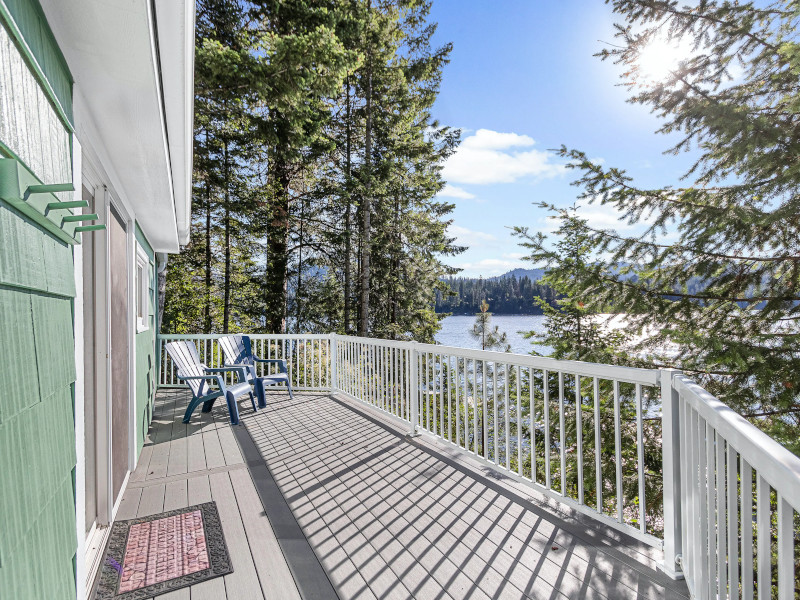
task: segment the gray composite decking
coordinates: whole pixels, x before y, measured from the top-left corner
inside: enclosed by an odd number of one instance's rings
[[[498,474],[433,439],[405,437],[405,431],[394,422],[351,400],[319,394],[296,394],[292,402],[285,393],[268,392],[268,407],[254,414],[245,399],[240,401],[242,426],[230,428],[223,401],[208,416],[197,411],[188,427],[180,421],[190,393],[182,390],[160,390],[149,440],[124,494],[117,518],[143,516],[210,500],[217,503],[234,567],[233,574],[165,595],[160,598],[242,598],[476,598],[657,598],[682,599],[689,596],[682,582],[674,582],[656,569],[657,555],[646,546],[577,515],[532,490]]]

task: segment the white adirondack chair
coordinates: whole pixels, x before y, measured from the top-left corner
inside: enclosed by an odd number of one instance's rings
[[[194,410],[199,404],[203,404],[202,412],[207,413],[211,411],[216,398],[225,396],[232,425],[239,425],[239,413],[235,398],[248,393],[255,412],[257,409],[246,371],[243,367],[226,366],[221,368],[210,368],[201,362],[194,342],[187,340],[166,343],[166,349],[177,368],[177,375],[179,379],[185,381],[192,391],[193,397],[184,415],[183,422],[188,423]],[[226,385],[224,376],[225,372],[236,372],[238,381],[231,385]],[[214,389],[209,385],[210,381],[216,382],[218,389]]]

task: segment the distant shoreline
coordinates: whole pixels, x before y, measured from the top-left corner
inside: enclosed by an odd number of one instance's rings
[[[492,316],[513,316],[517,317],[530,316],[543,316],[543,312],[533,313],[504,313],[489,311]],[[477,313],[473,313],[437,312],[437,316],[439,315],[456,316],[476,316]]]

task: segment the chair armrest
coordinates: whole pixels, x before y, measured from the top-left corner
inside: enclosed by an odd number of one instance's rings
[[[215,380],[217,384],[224,393],[226,389],[223,378],[218,375],[210,375],[192,376],[187,376],[177,375],[179,380]]]
[[[278,364],[280,372],[284,373],[288,373],[287,366],[287,362],[283,359],[261,359],[254,356],[254,360],[257,362],[269,364]]]
[[[233,372],[237,373],[238,378],[240,383],[244,383],[247,382],[246,368],[243,366],[226,366],[218,368],[205,368],[206,373],[218,373]]]

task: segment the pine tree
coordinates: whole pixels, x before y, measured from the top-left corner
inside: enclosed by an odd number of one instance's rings
[[[582,289],[595,277],[597,267],[593,265],[595,250],[587,221],[579,217],[574,208],[557,210],[553,217],[560,223],[553,234],[554,242],[541,233],[531,234],[526,227],[514,227],[514,234],[522,239],[521,243],[530,253],[527,259],[535,264],[544,266],[546,272],[539,282],[551,288],[559,295],[553,304],[538,296],[536,301],[546,318],[544,333],[530,332],[525,337],[534,340],[534,344],[551,348],[550,356],[557,359],[577,360],[613,364],[632,360],[621,352],[626,338],[622,332],[608,330],[605,320],[601,319],[597,303],[586,303]]]
[[[489,305],[485,300],[481,303],[480,310],[476,315],[476,320],[470,333],[475,339],[481,341],[481,350],[493,350],[498,349],[506,352],[510,352],[510,344],[508,343],[507,334],[500,331],[498,326],[491,327],[491,318],[492,314],[489,310]]]
[[[647,218],[647,233],[631,238],[611,231],[591,230],[592,243],[607,262],[593,267],[576,292],[596,307],[614,302],[630,313],[631,329],[655,331],[636,350],[656,356],[665,344],[672,343],[680,349],[676,357],[661,357],[655,363],[681,368],[712,392],[796,452],[800,452],[800,406],[800,359],[796,353],[800,312],[800,258],[797,253],[800,230],[800,172],[795,159],[800,149],[799,111],[800,45],[795,34],[800,14],[796,2],[776,2],[757,6],[750,2],[702,2],[688,8],[665,0],[616,0],[612,7],[626,22],[618,27],[619,46],[599,54],[625,67],[624,80],[633,92],[632,102],[648,106],[665,121],[659,132],[682,134],[670,153],[697,150],[698,158],[685,175],[683,185],[650,189],[640,188],[624,170],[594,164],[583,152],[562,148],[561,152],[581,174],[576,182],[585,199],[614,207],[632,224]],[[694,55],[676,66],[664,81],[646,81],[638,63],[641,52],[660,35],[672,40],[689,39],[694,45]],[[609,272],[608,265],[634,265],[637,277],[633,280]]]
[[[171,332],[199,332],[226,331],[252,326],[254,322],[240,301],[243,292],[239,285],[255,268],[253,256],[258,253],[258,208],[251,193],[253,183],[251,170],[246,159],[253,151],[252,121],[249,106],[252,99],[253,86],[249,79],[257,64],[252,57],[253,49],[252,40],[244,26],[245,12],[239,4],[230,0],[202,0],[198,5],[196,33],[195,155],[191,241],[180,255],[171,259],[167,277],[164,329]]]
[[[302,185],[304,174],[309,165],[332,148],[330,141],[321,133],[330,116],[328,99],[340,87],[353,58],[344,48],[336,34],[337,4],[335,0],[324,2],[305,0],[252,0],[253,7],[250,13],[255,22],[254,29],[258,44],[256,54],[265,65],[264,81],[260,90],[259,130],[267,151],[268,189],[265,200],[270,210],[266,223],[267,261],[263,288],[267,331],[281,333],[286,331],[290,255],[289,244],[293,204]]]

